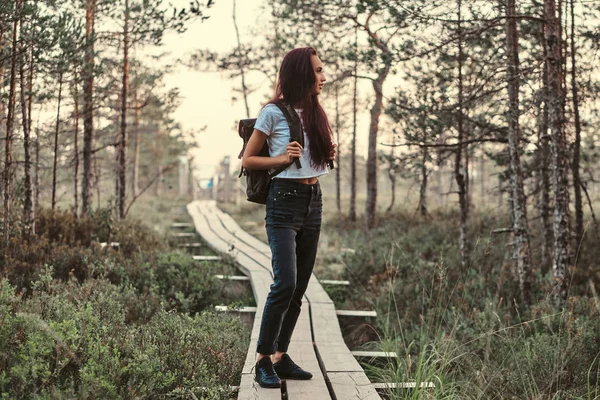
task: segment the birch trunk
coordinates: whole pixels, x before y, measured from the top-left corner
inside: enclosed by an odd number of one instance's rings
[[[93,111],[94,107],[93,102],[94,72],[94,46],[95,38],[94,27],[96,7],[96,0],[86,0],[86,38],[84,64],[83,72],[84,112],[84,138],[83,161],[82,198],[82,214],[89,214],[91,210],[92,195],[91,193],[92,161],[93,154],[92,150],[94,132],[93,119]]]
[[[73,114],[74,120],[74,188],[74,214],[77,219],[78,215],[79,206],[78,202],[78,190],[79,182],[78,184],[79,162],[79,143],[78,139],[79,131],[79,104],[78,81],[78,75],[76,70],[74,76],[73,88],[74,108]]]
[[[421,216],[425,217],[428,215],[427,200],[428,173],[426,162],[428,157],[428,150],[426,146],[421,150],[423,151],[421,163],[422,163],[421,168],[421,182],[419,196],[419,208]]]
[[[457,146],[454,169],[455,180],[457,181],[460,210],[460,230],[459,243],[461,258],[461,265],[464,270],[469,267],[469,253],[467,241],[468,200],[467,196],[465,176],[462,171],[464,171],[464,165],[462,165],[462,146]],[[462,0],[458,0],[458,99],[458,142],[462,143],[464,139],[463,106],[464,101],[463,86],[463,56],[464,58],[462,31]]]
[[[366,170],[367,191],[366,208],[365,214],[366,220],[366,225],[367,229],[371,229],[375,227],[376,219],[377,191],[377,171],[378,167],[377,150],[377,138],[379,122],[383,104],[383,84],[389,71],[389,67],[385,66],[379,73],[377,79],[372,82],[373,88],[375,92],[375,101],[370,113],[370,121],[368,147],[368,154]]]
[[[247,95],[248,90],[246,85],[244,68],[242,60],[242,54],[240,37],[236,17],[236,0],[233,0],[233,10],[232,17],[236,34],[237,43],[238,63],[238,67],[240,71],[241,80],[242,86],[242,91],[246,112],[247,118],[250,118],[250,111],[248,102]]]
[[[134,198],[138,195],[139,191],[139,170],[140,148],[140,144],[139,119],[140,119],[139,115],[140,111],[138,101],[138,97],[137,84],[133,87],[134,93],[133,92],[134,99],[134,124],[133,128],[134,144],[134,151],[133,174],[133,182],[132,193]]]
[[[125,0],[125,10],[123,36],[123,71],[122,80],[121,103],[121,113],[120,136],[118,155],[119,164],[118,171],[118,210],[119,218],[122,219],[125,217],[126,179],[126,157],[127,135],[127,107],[128,91],[129,69],[129,0]]]
[[[335,88],[335,110],[336,120],[335,125],[337,146],[336,157],[337,168],[336,169],[336,203],[337,211],[338,215],[341,215],[341,192],[340,159],[340,123],[339,100],[339,85],[336,81]]]
[[[14,10],[15,10],[12,34],[11,59],[11,64],[7,118],[6,127],[5,150],[4,190],[4,205],[3,238],[4,251],[5,255],[8,249],[10,228],[9,219],[10,221],[11,193],[12,153],[13,130],[15,107],[16,73],[18,37],[18,16],[22,9],[22,5],[21,1],[17,0]]]
[[[351,172],[351,180],[350,184],[351,188],[350,199],[349,216],[351,221],[356,221],[356,142],[357,120],[357,85],[358,77],[357,73],[358,65],[358,56],[356,53],[354,63],[353,105],[353,128],[351,148],[350,166]],[[357,28],[355,28],[355,50],[357,53],[357,43],[358,33]]]
[[[543,240],[541,252],[541,269],[542,275],[546,275],[550,271],[551,263],[553,240],[553,227],[550,218],[550,195],[551,185],[549,171],[550,147],[548,129],[548,123],[549,119],[548,110],[548,82],[547,69],[545,68],[543,74],[543,86],[542,90],[543,102],[543,108],[539,122],[539,143],[540,159],[539,168],[541,176],[540,182],[541,184],[541,195],[539,207],[542,226],[542,240]]]
[[[24,168],[24,211],[23,215],[25,228],[24,232],[27,239],[33,232],[33,200],[31,176],[30,128],[28,112],[27,95],[31,98],[31,93],[27,93],[25,72],[25,63],[24,59],[27,53],[21,42],[21,55],[19,59],[20,96],[22,121],[24,156],[25,161]],[[23,19],[20,17],[20,31],[23,32]]]
[[[522,303],[527,307],[531,305],[531,253],[530,248],[527,215],[527,207],[524,192],[522,171],[520,161],[519,90],[519,74],[518,37],[515,0],[508,0],[506,8],[507,17],[506,26],[507,61],[507,77],[509,100],[508,123],[508,132],[511,173],[510,181],[511,185],[513,220],[513,258],[516,262]]]
[[[549,114],[550,144],[552,155],[554,207],[553,225],[554,235],[553,258],[552,266],[555,285],[553,296],[556,306],[562,305],[567,296],[569,259],[570,255],[569,200],[567,149],[564,127],[563,101],[564,93],[561,80],[562,72],[562,66],[560,28],[560,21],[556,15],[556,6],[554,0],[544,0],[544,10],[547,23],[545,27],[545,40],[547,52],[546,65],[548,73],[548,110]]]
[[[54,140],[54,144],[53,169],[52,188],[51,203],[51,207],[53,211],[55,209],[56,201],[57,166],[58,158],[58,140],[60,125],[60,114],[62,94],[63,77],[63,73],[61,70],[59,73],[59,82],[57,112]]]
[[[577,82],[576,75],[576,57],[575,34],[575,23],[574,0],[570,0],[571,22],[571,79],[572,93],[573,111],[575,126],[575,140],[573,150],[572,168],[575,203],[575,234],[576,246],[581,246],[583,239],[583,209],[581,188],[580,165],[581,133],[581,123],[579,109],[579,103]]]
[[[29,63],[28,80],[27,85],[28,89],[27,112],[28,116],[27,123],[27,129],[31,140],[32,127],[32,113],[33,91],[34,60],[34,53],[33,42],[30,43]],[[34,202],[35,193],[34,195],[34,190],[37,190],[34,183],[31,188],[32,192],[31,196],[32,198],[31,221],[31,234],[35,235],[36,229],[35,218],[38,205],[37,198]],[[31,161],[31,154],[30,159]],[[31,176],[31,170],[30,173]]]

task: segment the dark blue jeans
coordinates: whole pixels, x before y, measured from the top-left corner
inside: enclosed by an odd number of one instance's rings
[[[302,298],[307,288],[315,262],[322,218],[322,193],[318,182],[312,185],[307,185],[283,179],[274,179],[271,184],[266,205],[266,228],[272,255],[272,266],[274,277],[264,308],[257,348],[259,354],[273,354],[277,351],[286,352],[301,309]]]

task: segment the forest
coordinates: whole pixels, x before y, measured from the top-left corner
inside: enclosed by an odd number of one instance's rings
[[[345,279],[349,288],[326,288],[338,309],[376,309],[378,317],[365,324],[341,324],[347,343],[355,347],[397,351],[397,361],[363,367],[372,381],[436,381],[435,390],[392,391],[381,393],[385,398],[536,399],[600,399],[600,285],[598,208],[600,204],[598,139],[600,135],[600,0],[266,0],[255,2],[263,17],[250,36],[239,26],[235,0],[169,2],[165,0],[4,0],[0,1],[0,139],[2,215],[0,271],[0,398],[236,398],[228,389],[239,381],[250,338],[249,325],[231,313],[215,313],[215,305],[254,303],[250,286],[214,279],[217,273],[234,274],[236,263],[226,257],[216,263],[189,258],[196,240],[181,245],[170,226],[186,222],[185,205],[206,194],[198,186],[193,149],[219,145],[203,141],[203,133],[184,128],[174,115],[184,98],[165,82],[176,66],[162,66],[165,37],[206,22],[217,7],[232,7],[228,30],[233,30],[238,44],[215,51],[198,40],[195,50],[176,62],[191,70],[219,74],[234,85],[233,102],[243,104],[247,119],[270,98],[282,56],[293,47],[314,46],[328,75],[322,99],[337,144],[336,167],[322,182],[325,197],[323,229],[315,273],[320,279]],[[214,187],[218,206],[264,242],[264,207],[225,197]],[[221,182],[239,182],[234,167]],[[215,254],[199,245],[201,258]]]

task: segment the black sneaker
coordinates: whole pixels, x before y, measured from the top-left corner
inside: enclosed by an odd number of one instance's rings
[[[261,387],[266,388],[281,388],[281,381],[280,379],[274,370],[272,362],[270,357],[263,357],[256,363],[255,370],[255,379]]]
[[[273,363],[273,367],[278,376],[282,379],[309,380],[313,376],[310,372],[306,371],[293,362],[293,361],[287,353],[282,355],[281,359],[274,364]]]

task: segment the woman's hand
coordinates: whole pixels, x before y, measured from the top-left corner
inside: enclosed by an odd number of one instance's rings
[[[330,152],[328,160],[335,160],[336,154],[336,150],[337,144],[334,143],[331,152]]]
[[[303,149],[301,145],[296,141],[295,141],[288,144],[287,147],[285,156],[285,160],[284,164],[288,164],[293,162],[295,158],[299,158],[301,157],[301,153]]]

